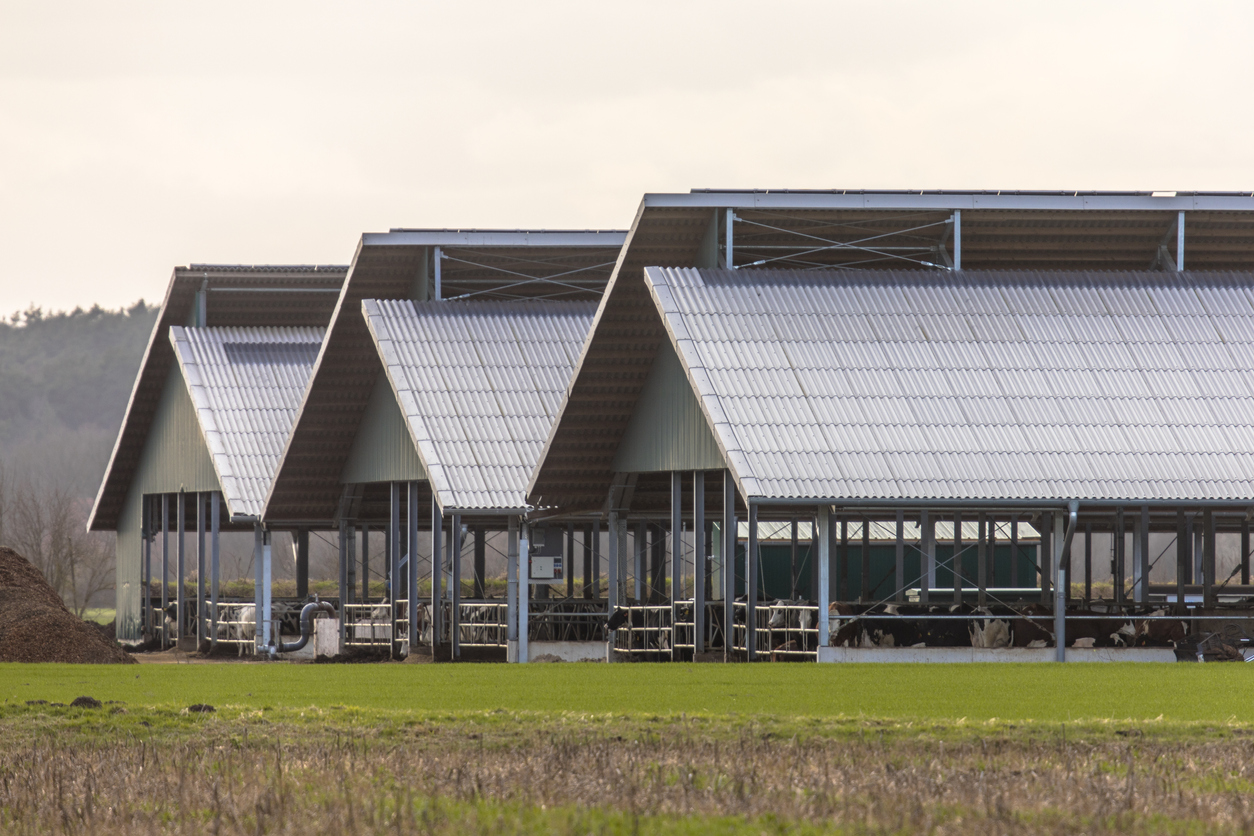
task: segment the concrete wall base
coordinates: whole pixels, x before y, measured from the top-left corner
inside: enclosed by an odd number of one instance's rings
[[[819,649],[819,662],[969,663],[974,662],[1055,662],[1055,648],[986,648],[938,647],[916,648],[865,648],[825,647]],[[1170,648],[1067,648],[1066,655],[1067,662],[1176,662],[1174,650]]]
[[[607,643],[590,641],[530,641],[528,656],[530,662],[549,661],[580,662],[605,662],[607,658]]]

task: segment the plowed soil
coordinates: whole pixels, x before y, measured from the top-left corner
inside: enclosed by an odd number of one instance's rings
[[[0,662],[134,663],[134,659],[115,642],[108,639],[101,630],[77,617],[65,607],[60,598],[43,577],[23,556],[7,548],[0,548]]]

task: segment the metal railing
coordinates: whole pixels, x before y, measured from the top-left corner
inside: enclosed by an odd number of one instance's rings
[[[370,603],[344,604],[341,609],[344,622],[344,644],[349,647],[391,647],[394,609],[392,603],[382,603]]]
[[[634,605],[623,607],[627,615],[625,623],[614,632],[614,646],[616,650],[654,660],[669,660],[674,658],[672,643],[672,627],[673,609],[671,604],[656,605]]]
[[[462,647],[504,647],[508,644],[507,601],[462,601],[459,607],[459,623],[458,632],[459,642]]]

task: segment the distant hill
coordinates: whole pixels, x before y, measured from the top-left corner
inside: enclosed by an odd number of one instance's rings
[[[126,310],[105,310],[95,305],[89,310],[47,313],[35,307],[0,321],[0,463],[38,470],[51,459],[59,459],[61,468],[69,467],[80,490],[93,495],[124,414],[129,394],[158,311],[141,300]]]

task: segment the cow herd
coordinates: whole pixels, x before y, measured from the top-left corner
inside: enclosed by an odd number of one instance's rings
[[[833,603],[829,610],[830,642],[832,646],[869,648],[908,647],[1040,648],[1056,646],[1052,611],[1040,605],[975,607],[970,605],[930,605],[888,604],[862,608],[844,603]],[[1186,636],[1187,624],[1179,620],[1160,620],[1166,612],[1159,610],[1139,616],[1115,616],[1102,613],[1084,613],[1067,615],[1064,639],[1069,647],[1108,648],[1131,647],[1172,647]]]

